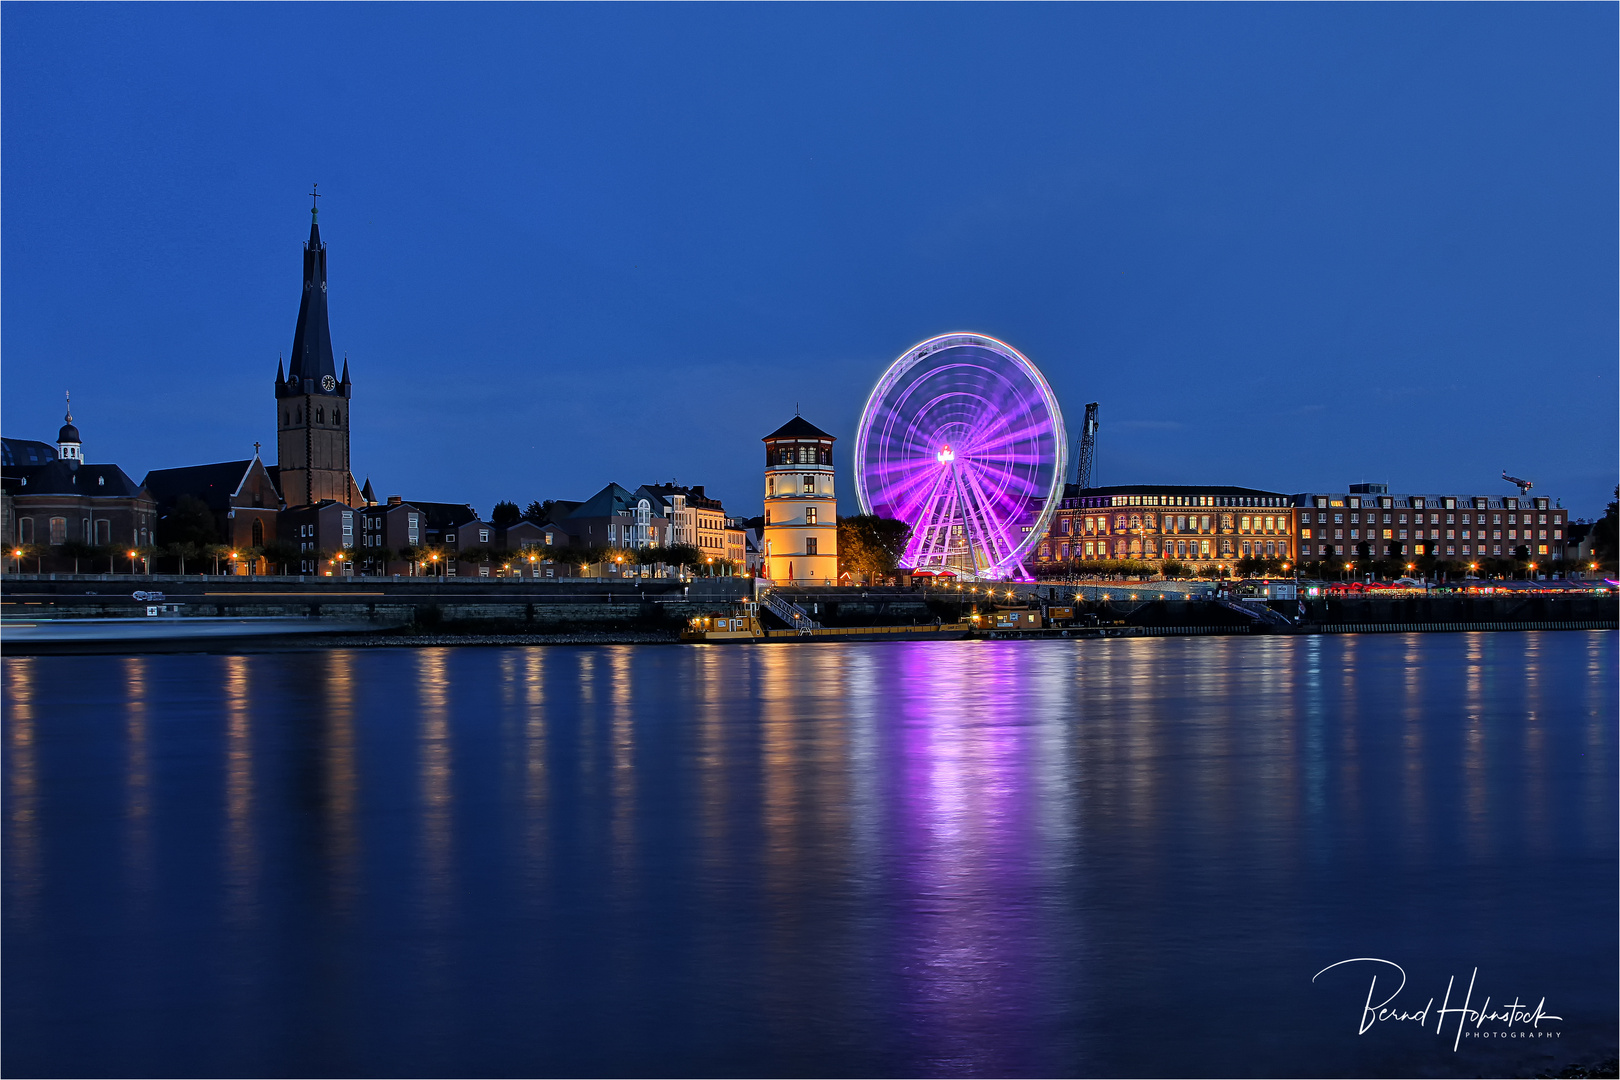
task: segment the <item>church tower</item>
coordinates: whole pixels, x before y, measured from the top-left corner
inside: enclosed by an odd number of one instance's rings
[[[797,416],[763,439],[766,449],[766,476],[764,537],[766,546],[766,573],[776,584],[831,585],[838,584],[837,513],[832,452],[834,437]]]
[[[311,229],[303,260],[303,289],[290,362],[284,374],[279,360],[276,382],[278,480],[284,502],[289,507],[313,504],[328,498],[351,506],[358,502],[350,467],[350,380],[346,358],[341,375],[336,372],[328,322],[327,297],[327,252],[318,232],[318,207],[313,205]]]

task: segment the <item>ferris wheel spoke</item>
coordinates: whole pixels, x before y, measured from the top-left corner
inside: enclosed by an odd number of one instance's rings
[[[1018,573],[1020,560],[1038,539],[1061,494],[1064,433],[1049,386],[1034,365],[1010,346],[979,334],[955,333],[930,339],[909,349],[882,375],[861,416],[856,480],[863,511],[894,514],[912,527],[904,558],[907,565],[960,565],[995,578]]]
[[[978,518],[983,524],[986,545],[996,548],[996,563],[998,567],[1009,557],[1011,552],[1017,545],[1007,533],[1005,525],[997,514],[994,501],[988,498],[970,471],[962,470],[962,475]]]

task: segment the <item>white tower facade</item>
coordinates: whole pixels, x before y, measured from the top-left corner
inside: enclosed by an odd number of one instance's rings
[[[763,439],[766,447],[765,494],[765,567],[767,576],[776,584],[832,585],[838,582],[837,511],[832,448],[836,438],[797,416]]]

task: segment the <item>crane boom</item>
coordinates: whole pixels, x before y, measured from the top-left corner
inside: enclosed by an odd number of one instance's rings
[[[1079,489],[1084,490],[1092,487],[1095,452],[1095,444],[1098,421],[1097,417],[1098,403],[1087,403],[1081,436],[1075,457],[1076,461],[1076,484]]]
[[[1520,490],[1521,496],[1525,496],[1533,486],[1533,482],[1528,480],[1512,476],[1511,477],[1504,469],[1501,474],[1503,480],[1516,484]]]

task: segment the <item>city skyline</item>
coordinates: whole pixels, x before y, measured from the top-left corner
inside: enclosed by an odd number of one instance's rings
[[[956,329],[992,333],[1024,351],[1050,379],[1072,429],[1086,400],[1102,401],[1098,483],[1233,482],[1292,492],[1376,480],[1396,489],[1512,493],[1500,470],[1528,477],[1577,516],[1597,517],[1613,486],[1613,116],[1612,9],[1193,11],[1150,24],[1142,9],[1002,12],[992,21],[970,10],[794,12],[528,10],[439,14],[326,9],[305,63],[331,73],[308,86],[283,69],[263,81],[243,59],[292,56],[307,27],[270,11],[7,9],[5,308],[5,435],[48,441],[68,389],[92,459],[147,470],[243,457],[274,432],[266,388],[293,335],[297,265],[311,180],[321,183],[323,237],[330,246],[333,349],[353,363],[353,472],[385,493],[473,502],[583,497],[610,481],[703,483],[743,517],[758,513],[757,439],[797,412],[848,441],[868,390],[891,361],[919,339]],[[1008,74],[979,99],[944,83],[922,94],[875,63],[974,39]],[[1079,50],[1072,87],[1053,66],[1063,41]],[[773,67],[747,51],[767,41],[785,51]],[[514,62],[521,43],[542,52],[532,69]],[[671,56],[703,57],[704,77]]]

